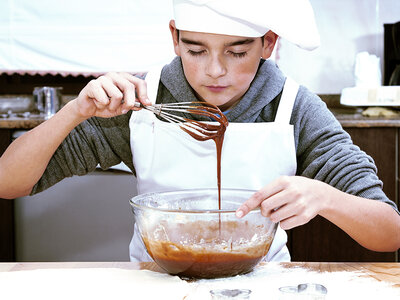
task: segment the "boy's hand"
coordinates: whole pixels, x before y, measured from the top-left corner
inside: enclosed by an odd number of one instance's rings
[[[130,74],[126,73],[116,73],[109,73],[89,82],[82,90],[79,95],[75,100],[76,108],[77,112],[81,118],[89,118],[93,116],[108,118],[126,113],[130,110],[138,110],[134,105],[136,99],[145,105],[149,105],[150,103],[147,97],[147,87],[145,81]]]
[[[245,215],[254,208],[260,206],[261,212],[263,216],[268,217],[275,223],[280,222],[281,228],[287,230],[302,225],[308,222],[323,210],[329,198],[332,187],[322,182],[315,180],[299,176],[282,176],[255,193],[245,202],[241,206],[236,213],[237,217],[241,217]]]

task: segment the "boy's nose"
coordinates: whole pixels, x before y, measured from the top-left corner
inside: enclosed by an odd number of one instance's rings
[[[217,78],[222,76],[226,74],[226,68],[224,63],[219,56],[212,56],[209,61],[207,65],[207,75],[208,75],[213,78]]]

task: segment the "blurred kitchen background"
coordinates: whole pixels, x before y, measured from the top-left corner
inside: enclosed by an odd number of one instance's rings
[[[171,2],[166,0],[76,0],[62,1],[40,0],[0,0],[0,100],[15,97],[32,97],[33,87],[46,85],[63,87],[63,101],[71,99],[93,78],[109,71],[145,72],[158,65],[168,63],[174,56],[168,25],[172,15]],[[11,259],[18,261],[128,261],[128,246],[132,232],[133,217],[128,200],[136,194],[135,179],[122,164],[107,171],[99,171],[81,178],[75,177],[67,179],[39,195],[15,199],[14,206],[0,202],[0,223],[7,219],[9,224],[14,224],[13,234],[5,233],[12,249]],[[355,85],[354,71],[356,55],[364,51],[379,58],[379,70],[382,84],[386,80],[384,58],[384,25],[400,22],[400,0],[311,0],[321,37],[321,47],[311,52],[300,49],[280,39],[273,58],[285,73],[314,92],[330,99],[338,100],[342,90]],[[10,140],[22,133],[21,128],[4,132]],[[0,146],[5,147],[8,141],[0,139]],[[16,212],[11,217],[10,211]]]

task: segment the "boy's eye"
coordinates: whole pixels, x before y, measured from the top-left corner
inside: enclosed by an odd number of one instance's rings
[[[247,54],[247,52],[237,52],[229,51],[229,52],[232,56],[240,58],[246,56]]]
[[[205,50],[196,51],[190,50],[188,50],[188,53],[193,56],[197,56],[202,54],[205,53]]]

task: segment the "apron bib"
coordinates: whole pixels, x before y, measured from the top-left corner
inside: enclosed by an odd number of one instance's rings
[[[153,113],[143,109],[132,113],[130,120],[130,141],[134,164],[137,176],[138,193],[160,192],[198,188],[217,188],[217,170],[216,147],[213,140],[203,141],[197,141],[177,126],[157,119]],[[297,166],[293,132],[293,126],[289,124],[293,105],[297,94],[298,86],[295,82],[288,78],[285,84],[278,110],[274,122],[256,123],[229,123],[226,131],[222,149],[221,168],[221,188],[229,188],[258,190],[281,175],[295,175]],[[279,227],[266,259],[268,261],[290,261],[290,256],[286,246],[287,238],[286,232]],[[153,261],[147,253],[135,223],[133,236],[130,246],[130,255],[131,261]],[[155,101],[159,83],[161,70],[154,72],[149,72],[146,78],[149,98]]]

